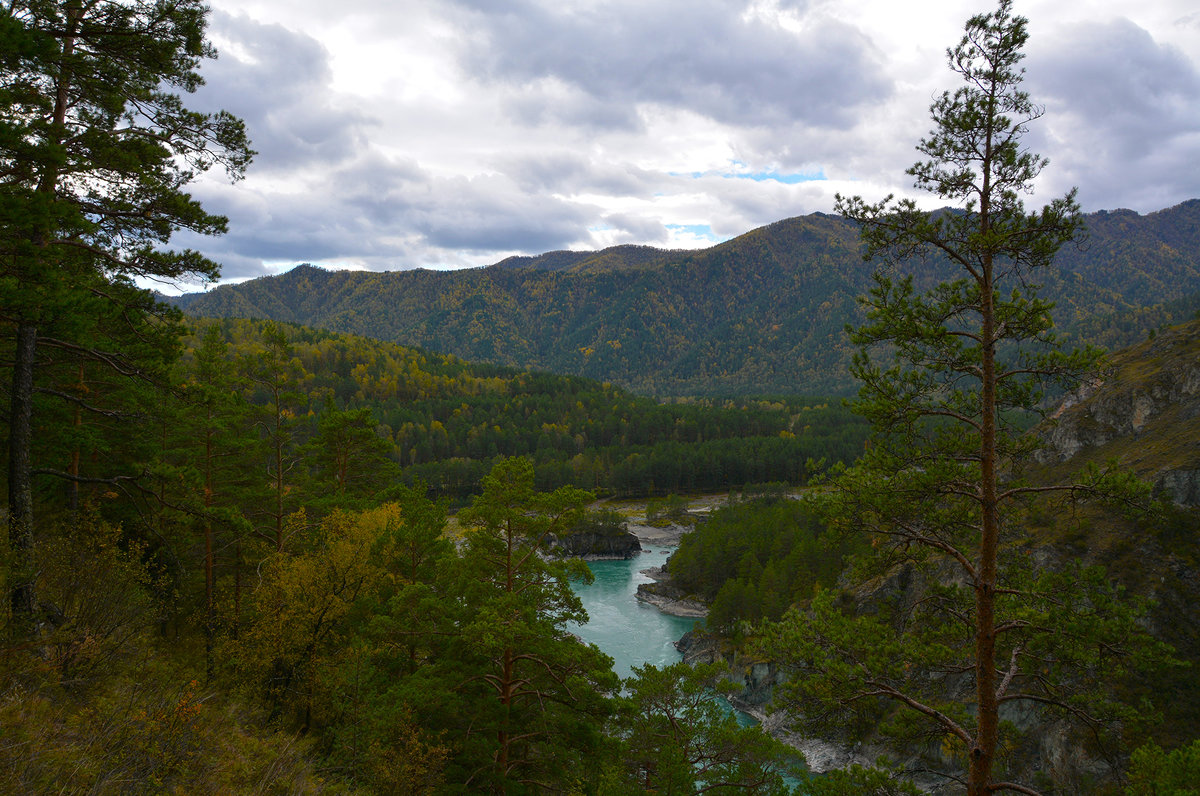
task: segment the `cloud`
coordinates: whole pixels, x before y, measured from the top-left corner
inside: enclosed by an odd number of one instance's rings
[[[629,126],[631,109],[643,102],[683,108],[729,125],[752,127],[802,119],[814,126],[835,131],[853,125],[860,106],[885,99],[892,88],[869,41],[854,27],[814,14],[796,31],[733,4],[716,0],[619,0],[593,4],[534,3],[477,3],[459,2],[472,9],[476,35],[485,43],[467,54],[473,72],[492,82],[527,87],[531,106],[517,106],[526,121],[540,115],[604,126]],[[598,110],[585,117],[572,111],[584,96]],[[552,104],[560,97],[568,98],[565,111]],[[539,97],[543,104],[536,115],[530,108]]]
[[[1050,49],[1045,47],[1030,59],[1031,92],[1048,106],[1046,116],[1036,124],[1046,129],[1034,140],[1055,152],[1051,174],[1058,185],[1075,184],[1082,186],[1082,200],[1094,209],[1134,205],[1154,209],[1200,193],[1200,174],[1179,165],[1200,162],[1200,72],[1181,51],[1156,41],[1150,33],[1127,19],[1119,18],[1107,22],[1084,24],[1071,29]]]
[[[225,279],[261,275],[269,262],[326,262],[380,270],[484,264],[496,260],[495,252],[538,252],[588,243],[587,225],[596,213],[578,204],[537,193],[523,192],[515,182],[502,175],[471,178],[434,176],[410,162],[400,162],[370,154],[314,178],[300,191],[265,184],[252,194],[230,186],[209,183],[196,195],[210,211],[236,218],[227,236],[214,240],[177,235],[173,245],[200,247],[222,264]],[[483,253],[482,262],[471,255]]]
[[[590,194],[621,196],[649,195],[662,187],[663,173],[648,171],[632,164],[595,159],[587,153],[566,149],[510,156],[500,155],[495,161],[499,170],[513,180],[521,191],[576,196]]]
[[[419,207],[414,207],[407,219],[433,246],[444,249],[460,249],[483,252],[506,251],[544,251],[563,248],[586,241],[586,228],[593,214],[575,204],[543,194],[521,192],[513,181],[504,175],[470,178],[455,178],[435,181],[431,193]]]
[[[606,245],[615,245],[623,243],[630,243],[648,245],[659,245],[667,243],[669,239],[667,228],[660,220],[642,215],[630,213],[611,213],[604,216],[603,230],[606,234],[602,235]]]
[[[224,263],[226,278],[246,278],[299,262],[378,269],[483,265],[512,254],[628,243],[697,247],[790,216],[833,209],[833,194],[914,195],[904,171],[917,157],[912,147],[929,130],[928,103],[941,90],[956,87],[943,56],[976,4],[954,0],[923,18],[889,0],[593,0],[582,2],[463,0],[213,0],[210,33],[222,56],[201,69],[209,84],[186,102],[200,110],[227,109],[244,118],[259,155],[243,182],[230,186],[217,173],[200,179],[193,190],[208,210],[230,216],[230,234],[218,239],[176,238]],[[1111,14],[1106,0],[1084,15],[1067,4],[1025,0],[1031,24],[1027,88],[1048,113],[1032,127],[1027,143],[1053,160],[1038,189],[1057,195],[1076,184],[1086,208],[1158,209],[1200,194],[1199,141],[1198,15],[1177,0],[1126,9],[1135,22]]]
[[[209,32],[220,52],[218,59],[207,62],[202,69],[207,85],[199,90],[191,103],[199,110],[226,109],[244,120],[257,155],[255,162],[256,170],[293,169],[305,164],[336,162],[351,157],[366,144],[377,122],[331,90],[330,54],[318,40],[276,24],[263,24],[244,16],[215,11],[211,15]]]

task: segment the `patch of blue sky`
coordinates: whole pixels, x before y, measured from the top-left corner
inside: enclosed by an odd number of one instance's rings
[[[760,182],[769,180],[787,184],[796,184],[807,182],[823,181],[827,179],[822,168],[812,171],[783,174],[773,170],[769,171],[727,174],[722,176],[727,178],[748,179]]]
[[[710,225],[706,224],[665,224],[664,226],[669,230],[676,233],[680,233],[716,242],[722,239],[714,233]]]
[[[671,172],[670,176],[698,179],[706,177],[719,177],[725,179],[745,179],[758,182],[771,181],[792,185],[807,182],[823,181],[827,179],[823,169],[819,167],[812,170],[784,173],[774,169],[758,171],[751,171],[745,168],[746,164],[736,161],[732,161],[733,170],[724,171],[686,172]]]

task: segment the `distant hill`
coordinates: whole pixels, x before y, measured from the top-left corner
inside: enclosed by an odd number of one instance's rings
[[[839,216],[817,214],[780,221],[705,250],[679,252],[627,245],[596,252],[555,252],[535,257],[513,257],[490,267],[460,271],[332,272],[305,265],[286,273],[175,300],[186,312],[199,316],[269,318],[365,335],[488,362],[536,368],[599,379],[655,395],[849,392],[853,387],[845,369],[851,353],[843,327],[859,318],[855,297],[865,292],[873,266],[862,261],[856,226]],[[1148,330],[1189,315],[1200,303],[1200,199],[1144,216],[1124,209],[1087,215],[1088,237],[1060,253],[1059,267],[1047,275],[1043,295],[1057,301],[1056,319],[1066,333],[1114,347],[1145,339]],[[914,263],[910,269],[921,283],[941,278],[930,264]]]
[[[646,266],[670,257],[682,254],[683,250],[663,250],[648,246],[620,245],[595,252],[589,251],[556,251],[534,256],[513,256],[494,265],[499,268],[526,268],[534,270],[567,270],[577,272],[596,270],[613,270]]]

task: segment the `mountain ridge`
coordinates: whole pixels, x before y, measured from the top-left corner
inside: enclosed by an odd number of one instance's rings
[[[856,297],[866,292],[875,266],[862,260],[856,226],[842,217],[819,213],[774,222],[707,249],[678,251],[621,245],[594,252],[556,252],[508,259],[486,267],[456,271],[350,272],[301,266],[286,273],[175,300],[189,315],[272,318],[371,336],[477,360],[586,376],[654,395],[847,392],[853,388],[846,370],[851,350],[842,329],[859,319]],[[1055,318],[1068,337],[1119,347],[1144,338],[1148,329],[1182,318],[1147,310],[1173,302],[1171,312],[1183,313],[1200,304],[1200,199],[1145,215],[1123,209],[1085,215],[1089,235],[1061,251],[1056,268],[1046,274],[1043,295],[1059,303]],[[936,264],[916,260],[905,267],[921,287],[937,282]],[[1118,320],[1100,326],[1088,319],[1110,316]]]

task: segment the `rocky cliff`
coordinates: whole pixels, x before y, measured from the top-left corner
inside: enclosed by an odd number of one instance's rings
[[[1101,464],[1112,459],[1153,483],[1159,493],[1180,507],[1200,507],[1200,319],[1159,332],[1149,341],[1116,354],[1105,372],[1067,399],[1039,431],[1048,445],[1037,456],[1046,469],[1044,476],[1053,479],[1089,463]]]
[[[642,548],[637,536],[627,531],[615,533],[585,531],[566,534],[556,537],[550,548],[553,553],[565,557],[577,557],[589,560],[616,559],[620,560],[629,559],[641,552]]]

